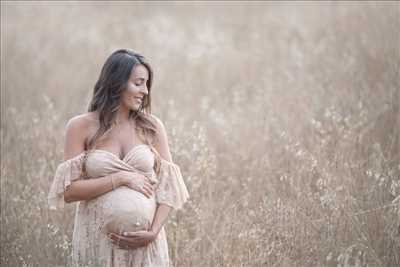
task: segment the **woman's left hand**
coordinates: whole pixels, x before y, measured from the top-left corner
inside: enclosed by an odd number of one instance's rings
[[[113,244],[117,245],[118,246],[123,249],[133,249],[144,246],[148,245],[148,244],[156,239],[157,234],[154,232],[150,230],[146,231],[147,230],[140,230],[142,231],[130,232],[126,232],[121,235],[120,235],[113,233],[109,233],[108,236]]]

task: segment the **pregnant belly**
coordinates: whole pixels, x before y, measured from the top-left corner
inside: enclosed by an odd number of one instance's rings
[[[156,202],[153,194],[152,198],[148,198],[141,193],[127,187],[122,186],[97,198],[102,208],[103,223],[100,230],[104,233],[112,232],[117,233],[121,233],[125,231],[133,231],[146,230],[150,227],[154,217],[156,209]]]

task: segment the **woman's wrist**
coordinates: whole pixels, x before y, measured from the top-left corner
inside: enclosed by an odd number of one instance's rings
[[[123,177],[117,176],[114,174],[112,175],[110,175],[113,187],[113,190],[125,184],[124,183],[124,182],[122,178]]]
[[[111,183],[112,187],[112,191],[113,190],[117,187],[115,187],[114,176],[111,175],[110,178]]]
[[[151,227],[149,230],[149,232],[152,232],[155,236],[159,234],[157,233],[159,233],[161,229],[157,227]]]

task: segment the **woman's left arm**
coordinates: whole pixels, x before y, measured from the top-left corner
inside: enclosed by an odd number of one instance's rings
[[[165,127],[161,120],[156,117],[157,116],[152,115],[152,117],[155,121],[157,126],[157,139],[154,145],[155,148],[161,157],[168,162],[172,162],[172,157],[169,148],[168,139]],[[150,231],[157,235],[167,220],[169,214],[172,209],[173,208],[165,204],[159,203],[157,207]]]
[[[172,207],[169,206],[165,204],[157,204],[157,209],[151,226],[150,231],[154,234],[154,238],[156,238],[156,237],[163,226],[166,222],[169,214],[172,208]]]

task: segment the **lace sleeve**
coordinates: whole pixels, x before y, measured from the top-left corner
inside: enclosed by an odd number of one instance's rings
[[[82,178],[82,170],[85,153],[82,153],[78,155],[59,164],[56,170],[48,195],[48,199],[49,209],[53,210],[60,209],[64,207],[64,192],[66,188],[70,185],[72,181]]]
[[[189,194],[183,179],[181,173],[179,166],[174,163],[161,159],[160,171],[158,177],[159,183],[156,189],[155,194],[157,203],[162,203],[172,207],[175,209],[181,209],[183,205],[189,198]]]

